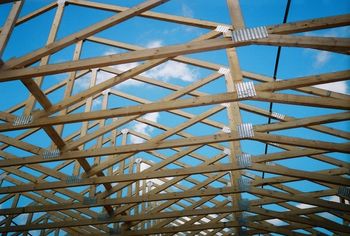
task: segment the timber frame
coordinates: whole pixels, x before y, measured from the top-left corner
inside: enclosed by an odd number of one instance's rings
[[[0,209],[0,232],[15,235],[28,235],[33,230],[39,230],[42,235],[234,235],[280,234],[285,235],[327,235],[324,230],[336,235],[350,235],[349,161],[334,158],[334,153],[350,154],[349,131],[329,127],[328,123],[348,121],[350,117],[350,96],[315,87],[315,85],[349,80],[350,70],[280,80],[240,69],[236,48],[251,45],[310,48],[348,55],[350,51],[350,38],[303,36],[298,33],[350,25],[350,15],[342,15],[267,26],[253,29],[260,32],[254,36],[242,36],[250,29],[245,27],[238,0],[227,0],[232,25],[155,12],[151,9],[170,0],[149,0],[130,8],[84,0],[69,0],[53,2],[24,16],[18,17],[25,0],[4,2],[12,5],[7,21],[0,30],[0,59],[14,28],[49,11],[55,12],[47,43],[44,47],[18,58],[0,62],[0,82],[19,81],[31,92],[28,99],[6,110],[0,110],[0,204],[12,203]],[[141,17],[206,29],[207,33],[189,42],[176,45],[148,48],[95,36],[100,32],[134,17]],[[71,5],[118,13],[76,33],[55,40],[64,10]],[[182,86],[152,78],[143,73],[168,61],[182,63],[212,71],[206,77]],[[169,91],[168,95],[157,101],[151,101],[119,90],[116,86],[131,79]],[[258,107],[245,101],[254,101],[302,106],[309,110],[328,108],[328,114],[303,117],[294,117]],[[307,171],[278,164],[280,160],[290,160],[301,157],[305,157],[334,166],[329,169],[318,171]],[[86,42],[122,49],[127,52],[84,59],[79,59]],[[200,53],[215,50],[226,50],[227,66],[189,57],[185,54]],[[308,132],[318,132],[333,137],[325,141],[277,134],[273,131],[280,131],[302,127]],[[159,123],[148,119],[144,115],[155,112],[168,113],[184,121],[175,126]],[[50,64],[50,56],[71,45],[75,46],[72,61]],[[255,154],[241,147],[245,141],[267,145],[279,151]],[[222,78],[226,84],[226,93],[205,93],[198,89]],[[308,181],[322,186],[324,190],[304,192],[287,184],[294,181]],[[158,130],[160,134],[150,136],[132,129],[126,129],[124,125],[137,122]],[[25,140],[41,130],[52,142],[45,148]],[[195,136],[185,129],[198,124],[205,125],[216,131],[212,134]],[[43,90],[45,76],[65,73],[68,77]],[[110,108],[108,102],[114,96],[129,100],[138,105]],[[245,113],[274,120],[263,124],[243,123]],[[72,94],[77,81],[86,76],[90,77],[90,86],[81,92]],[[81,129],[63,136],[64,128],[71,124],[81,124]],[[116,65],[143,61],[135,67],[125,71],[118,70]],[[65,89],[62,99],[54,103],[48,97],[60,89]],[[96,84],[97,75],[102,72],[113,74],[112,78]],[[219,122],[210,117],[221,112],[226,114],[227,124]],[[30,154],[23,159],[11,152],[12,147]],[[285,209],[283,213],[262,207],[271,203]],[[208,157],[198,150],[205,148],[215,150],[216,154]],[[209,107],[200,114],[192,113],[190,109],[203,106]],[[337,217],[337,221],[321,217],[319,213],[327,213]],[[26,214],[26,221],[18,226],[14,220]],[[70,165],[74,166],[70,175],[61,170]],[[138,137],[142,143],[130,143],[130,136]],[[96,110],[93,104],[97,99],[101,100],[100,109]],[[183,158],[193,159],[197,165],[188,165]],[[25,206],[18,204],[23,196],[28,200]],[[307,204],[309,208],[301,208],[292,203]],[[276,219],[286,224],[280,225],[272,223]],[[154,162],[143,156],[153,156]],[[331,201],[330,197],[337,197],[337,202]],[[263,178],[262,173],[270,174]]]

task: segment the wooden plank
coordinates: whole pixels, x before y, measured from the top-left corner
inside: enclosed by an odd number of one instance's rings
[[[173,193],[149,194],[149,193],[140,196],[124,197],[112,199],[97,199],[96,202],[91,203],[76,202],[68,204],[49,204],[38,206],[30,206],[15,208],[0,209],[0,214],[4,214],[8,215],[28,213],[41,212],[53,211],[69,209],[75,209],[95,207],[106,205],[114,205],[136,203],[140,203],[150,201],[156,201],[178,199],[194,197],[200,197],[213,196],[221,194],[228,194],[237,192],[241,192],[237,188],[227,187],[222,188],[215,188],[203,189],[199,191],[197,190]]]
[[[41,90],[40,87],[43,81],[43,77],[38,78],[22,80],[22,82],[32,94],[29,98],[26,105],[26,110],[25,108],[24,114],[29,115],[33,109],[33,108],[35,104],[35,98],[45,110],[52,106],[51,102],[49,100]],[[57,34],[58,28],[59,28],[63,13],[64,9],[64,4],[59,4],[56,9],[56,12],[54,17],[46,44],[47,45],[54,42]],[[40,61],[40,65],[47,65],[49,61],[50,56],[44,56]]]
[[[8,68],[18,68],[29,65],[35,62],[41,58],[48,55],[58,51],[59,50],[70,45],[86,38],[110,27],[133,17],[139,14],[152,8],[168,1],[169,0],[149,0],[127,10],[108,18],[89,27],[78,32],[68,36],[56,42],[50,44],[29,54],[17,59],[9,60],[4,66]]]
[[[20,0],[22,1],[16,1],[14,2],[10,12],[4,25],[0,34],[0,58],[2,58],[4,52],[8,41],[10,37],[16,21],[20,13],[22,7],[24,3],[24,0]]]
[[[88,59],[84,59],[77,61],[60,63],[28,68],[9,70],[2,71],[0,75],[0,82],[10,81],[11,80],[24,79],[37,76],[47,75],[73,71],[78,70],[95,68],[128,63],[145,60],[165,58],[166,57],[173,57],[182,54],[188,54],[208,50],[214,50],[231,47],[235,44],[230,40],[225,38],[223,39],[217,39],[205,40],[197,42],[191,42],[186,44],[155,48],[146,49],[138,51],[115,54]],[[245,45],[248,43],[235,43],[239,45]]]
[[[163,101],[140,105],[102,111],[96,111],[73,114],[68,114],[63,116],[45,117],[34,119],[32,123],[21,125],[4,124],[0,126],[0,131],[4,131],[24,129],[39,127],[44,126],[70,123],[100,119],[104,119],[116,117],[120,117],[134,115],[139,115],[151,112],[156,112],[161,111],[178,109],[190,107],[209,105],[237,101],[246,100],[249,98],[238,98],[236,92],[229,92],[220,94],[197,97],[197,98],[180,99],[175,101]],[[257,92],[257,96],[252,97],[249,99],[260,101],[265,101],[296,105],[309,106],[322,107],[347,110],[350,109],[350,103],[331,98],[323,98],[286,94],[281,94],[265,92]]]
[[[303,32],[308,31],[318,30],[328,28],[338,27],[345,26],[350,24],[350,14],[343,14],[345,15],[341,15],[319,18],[313,19],[282,24],[270,26],[268,27],[268,31],[269,33],[280,34],[290,34]]]
[[[338,51],[336,50],[344,51],[348,51],[350,48],[350,39],[345,38],[325,37],[298,36],[279,35],[269,34],[268,38],[256,40],[253,40],[253,43],[259,45],[285,46],[290,47],[300,47],[313,48],[332,51]]]
[[[259,132],[263,132],[280,130],[294,128],[307,126],[325,123],[337,122],[342,121],[349,120],[350,118],[350,112],[345,112],[341,113],[327,115],[310,117],[306,118],[296,119],[292,121],[282,122],[273,123],[264,125],[259,125],[254,127],[254,130]]]

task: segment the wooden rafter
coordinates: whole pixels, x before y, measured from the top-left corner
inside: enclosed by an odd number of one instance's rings
[[[295,34],[350,25],[349,14],[319,18],[266,26],[266,35],[257,39],[236,40],[231,34],[247,30],[239,0],[226,0],[231,22],[227,24],[156,12],[151,9],[169,1],[165,0],[149,0],[130,8],[84,0],[70,0],[53,2],[19,18],[24,1],[1,1],[12,5],[8,18],[0,31],[0,55],[2,59],[13,29],[51,10],[55,12],[45,46],[20,57],[0,61],[0,85],[8,83],[22,83],[29,92],[28,99],[0,112],[0,204],[7,206],[0,209],[0,233],[26,234],[31,230],[40,230],[42,235],[65,232],[74,235],[80,234],[107,235],[118,233],[122,235],[181,235],[177,233],[216,235],[264,234],[277,233],[286,235],[325,234],[320,227],[338,235],[350,234],[349,177],[349,162],[335,155],[350,154],[350,132],[337,123],[349,121],[350,95],[324,89],[319,85],[349,81],[350,71],[345,70],[285,79],[278,79],[241,69],[240,57],[235,48],[253,45],[309,48],[346,55],[350,53],[350,39],[338,37],[323,37]],[[133,16],[199,28],[207,32],[190,41],[181,44],[147,48],[95,35],[118,24],[127,23]],[[66,8],[72,5],[111,12],[112,16],[80,31],[59,39],[56,38]],[[179,63],[208,71],[202,78],[179,85],[152,77],[148,71],[171,62]],[[148,99],[137,93],[128,93],[121,87],[132,80],[168,94],[159,99]],[[87,42],[124,50],[126,52],[81,59]],[[271,102],[298,108],[304,107],[309,111],[308,116],[284,114],[268,111],[263,105]],[[221,50],[226,53],[226,65],[184,55]],[[320,170],[289,166],[289,162],[299,159],[313,160],[332,167]],[[50,56],[74,45],[74,52],[70,61],[55,64],[50,62]],[[267,144],[274,147],[276,151],[264,154],[245,146]],[[302,181],[321,186],[320,190],[303,192],[289,183],[294,183],[303,188]],[[39,134],[48,139],[50,144],[44,147],[32,141],[32,137]],[[172,117],[161,123],[148,117],[151,112]],[[250,124],[250,115],[274,120],[270,123],[265,122]],[[198,125],[212,130],[210,134],[190,132]],[[224,91],[216,92],[215,88],[205,89],[220,81],[225,84]],[[47,76],[66,73],[64,78],[54,84]],[[135,128],[135,124],[157,131],[151,134]],[[63,96],[53,103],[51,97],[61,89]],[[127,63],[137,64],[134,68],[125,70],[118,66]],[[81,80],[88,80],[88,86],[76,92]],[[264,206],[275,205],[286,209],[282,213]],[[132,103],[127,106],[120,101],[117,107],[112,99],[121,99]],[[109,72],[110,78],[99,81],[99,75]],[[335,215],[339,220],[321,217],[325,213]],[[276,219],[288,223],[282,226],[273,223]],[[25,214],[26,218],[19,226],[16,221]],[[43,83],[49,80],[52,85],[43,89]],[[242,83],[251,90],[242,92]],[[77,130],[70,130],[70,126],[80,126]],[[302,135],[292,132],[303,129]],[[245,199],[246,194],[255,198]]]

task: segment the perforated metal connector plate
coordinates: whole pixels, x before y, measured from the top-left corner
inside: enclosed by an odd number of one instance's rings
[[[229,32],[230,28],[229,26],[222,25],[218,25],[215,30],[215,31],[225,33]]]
[[[231,107],[230,106],[230,103],[221,103],[221,105],[227,108]]]
[[[33,122],[33,118],[30,114],[29,116],[19,116],[15,118],[13,122],[13,126],[16,126],[29,124]]]
[[[240,138],[249,138],[254,136],[254,134],[253,125],[249,123],[244,123],[246,124],[241,124],[237,126],[237,130]]]
[[[251,180],[244,178],[240,177],[242,178],[239,178],[238,183],[238,189],[241,191],[249,191],[251,187]]]
[[[223,153],[227,155],[230,155],[231,154],[231,150],[228,148],[224,148]]]
[[[276,164],[274,162],[270,161],[271,162],[266,162],[266,165],[272,166],[276,166]]]
[[[102,94],[104,95],[108,95],[109,94],[111,90],[109,89],[107,89],[103,91]]]
[[[127,129],[122,129],[121,132],[122,134],[126,134],[130,131]]]
[[[229,127],[225,126],[222,128],[222,132],[227,133],[231,133],[231,129]]]
[[[237,156],[237,163],[239,167],[246,168],[251,166],[252,164],[251,159],[251,155],[246,153],[244,153],[242,154]]]
[[[77,176],[68,176],[66,180],[66,183],[69,184],[73,184],[82,182],[83,179],[81,177]]]
[[[256,92],[255,87],[253,82],[250,81],[246,82],[236,83],[235,86],[238,98],[246,98],[253,97],[257,95]]]
[[[232,34],[232,38],[233,42],[242,42],[259,39],[267,38],[268,36],[268,32],[266,27],[262,26],[263,27],[246,28],[238,30],[233,31]]]
[[[271,116],[278,119],[283,120],[285,119],[285,115],[279,113],[273,112],[272,111]]]
[[[230,68],[220,67],[218,71],[218,73],[225,75],[229,73],[230,73],[230,69],[228,69]]]
[[[343,197],[350,198],[350,188],[343,186],[342,186],[338,188],[338,195],[342,196]]]
[[[43,153],[43,158],[45,159],[49,159],[56,158],[60,156],[60,151],[59,149],[56,149],[52,150],[44,150]]]

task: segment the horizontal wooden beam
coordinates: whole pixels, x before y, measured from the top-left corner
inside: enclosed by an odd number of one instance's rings
[[[291,34],[303,32],[323,29],[337,27],[346,26],[350,24],[350,14],[343,14],[345,15],[341,15],[319,18],[306,20],[287,23],[285,24],[281,24],[270,26],[268,28],[269,33],[280,34]]]
[[[345,178],[332,176],[310,172],[291,169],[280,166],[268,166],[261,164],[253,164],[251,166],[245,167],[241,167],[233,164],[200,166],[182,169],[166,170],[159,170],[152,172],[148,171],[139,173],[113,176],[106,176],[90,178],[79,178],[75,181],[71,181],[68,179],[65,181],[48,182],[35,184],[27,184],[0,188],[0,193],[15,193],[31,191],[37,191],[51,189],[73,187],[87,185],[93,185],[111,183],[135,181],[145,179],[160,178],[191,175],[202,173],[207,173],[238,170],[246,168],[253,170],[288,176],[299,178],[304,178],[309,180],[344,186],[350,185],[350,180]]]
[[[121,198],[111,199],[92,199],[92,201],[84,203],[85,202],[75,202],[67,204],[52,204],[36,206],[35,205],[31,206],[4,209],[0,209],[0,215],[8,215],[28,213],[41,212],[53,211],[62,210],[75,209],[95,207],[107,205],[115,205],[135,203],[149,202],[154,201],[161,201],[175,199],[182,199],[194,197],[203,197],[208,196],[223,195],[242,192],[236,187],[225,187],[223,188],[210,188],[198,190],[191,190],[182,192],[170,193],[147,194],[140,196],[125,197]]]
[[[106,224],[118,222],[133,221],[152,219],[172,218],[180,213],[175,211],[176,212],[160,212],[152,214],[143,214],[132,216],[120,216],[108,218],[92,219],[83,219],[72,221],[64,221],[51,223],[33,224],[27,225],[13,226],[1,227],[0,230],[1,233],[8,232],[18,232],[30,230],[45,229],[57,228],[68,227],[74,227],[88,225],[93,225]],[[232,212],[238,211],[238,209],[233,207],[223,207],[221,208],[211,208],[182,211],[183,216],[190,216],[201,215],[216,214]],[[230,227],[239,226],[238,222],[233,222],[229,223],[221,223],[220,227]],[[211,228],[210,224],[206,224],[205,228]],[[192,229],[200,228],[201,227],[192,226],[191,225]]]
[[[115,154],[132,153],[142,151],[180,147],[223,142],[228,141],[236,141],[242,139],[237,132],[232,132],[230,133],[221,133],[212,135],[171,140],[161,141],[157,143],[148,143],[134,144],[115,147],[109,147],[91,150],[77,151],[73,151],[62,153],[60,156],[53,159],[44,158],[41,156],[34,156],[23,158],[0,161],[0,167],[5,167],[19,165],[39,163],[76,159],[89,157],[110,155]],[[338,152],[350,153],[350,146],[346,143],[336,143],[303,139],[278,135],[265,134],[257,132],[255,132],[254,137],[248,138],[255,140],[265,142],[279,143],[284,144],[323,150]]]
[[[174,101],[164,101],[141,105],[101,111],[97,111],[73,114],[69,114],[62,116],[46,117],[35,119],[32,123],[21,125],[6,124],[0,125],[0,131],[6,131],[24,129],[53,125],[70,123],[93,120],[127,116],[146,114],[144,113],[163,111],[183,108],[208,105],[231,102],[249,99],[249,98],[238,98],[237,92],[231,92],[227,93],[197,97],[198,98],[181,99]],[[253,100],[274,102],[307,106],[314,106],[341,109],[350,109],[350,103],[344,102],[338,99],[328,98],[308,97],[304,96],[287,94],[278,94],[266,92],[258,92],[256,96],[250,98]]]
[[[279,45],[301,47],[309,47],[313,39],[306,40],[307,37],[303,38],[305,42],[304,44],[299,43],[300,38],[295,36],[272,35],[265,39],[261,39],[254,41],[234,42],[227,38],[197,41],[184,44],[163,47],[146,49],[135,51],[118,54],[115,54],[94,58],[48,65],[12,70],[2,71],[0,78],[0,82],[10,81],[11,80],[24,79],[39,76],[61,73],[85,69],[89,69],[133,62],[152,59],[158,59],[168,57],[174,57],[183,54],[188,54],[197,52],[214,50],[233,47],[237,47],[256,43],[268,45],[270,44],[278,46]],[[334,39],[318,39],[321,45],[328,42],[334,42]],[[348,45],[348,41],[344,40],[338,40],[337,45]]]
[[[320,84],[336,82],[346,80],[350,78],[350,70],[343,70],[345,71],[340,71],[322,74],[314,75],[283,80],[275,81],[268,82],[257,85],[257,89],[263,91],[277,91],[291,89],[295,89],[308,86],[318,85]]]
[[[291,121],[272,123],[271,124],[259,125],[255,126],[254,129],[255,130],[259,132],[263,132],[280,130],[301,127],[326,123],[336,122],[348,120],[350,119],[350,112],[342,112],[344,113],[339,113],[327,115],[310,117],[297,119]]]
[[[231,47],[235,44],[230,39],[226,38],[220,39],[213,39],[187,43],[185,44],[157,48],[153,48],[130,52],[105,56],[62,63],[20,69],[8,70],[3,71],[0,75],[0,82],[11,81],[11,80],[24,79],[39,76],[68,72],[79,70],[96,68],[139,61],[172,57],[182,54],[187,54],[209,50],[214,50]],[[245,45],[248,43],[237,43],[237,45]]]
[[[253,41],[254,44],[263,45],[279,46],[296,47],[314,48],[323,50],[332,51],[341,51],[347,52],[350,48],[350,39],[345,38],[323,37],[300,36],[278,35],[271,34],[268,38],[256,40]]]

